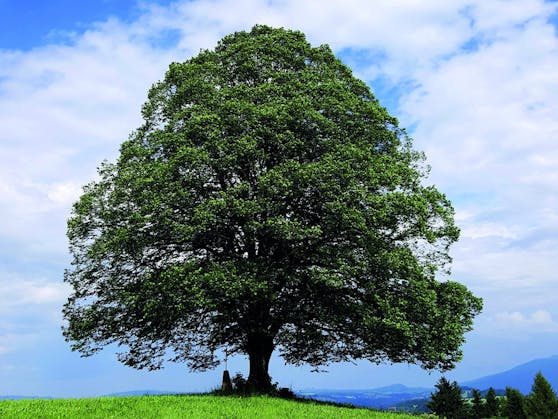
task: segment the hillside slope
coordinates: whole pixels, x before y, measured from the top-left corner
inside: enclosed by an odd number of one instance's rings
[[[112,417],[123,418],[209,418],[253,418],[260,417],[268,419],[279,418],[341,418],[413,419],[412,416],[373,411],[366,409],[335,406],[317,403],[266,397],[230,397],[206,395],[194,395],[172,396],[107,397],[86,399],[19,400],[0,401],[0,418],[32,418],[36,417],[47,418],[74,417],[82,419]]]
[[[530,392],[535,375],[540,371],[550,383],[555,391],[558,390],[558,356],[553,356],[548,358],[538,359],[517,366],[509,370],[495,374],[460,383],[461,386],[465,386],[482,390],[486,390],[490,387],[497,389],[504,389],[508,386],[515,388],[526,394]]]

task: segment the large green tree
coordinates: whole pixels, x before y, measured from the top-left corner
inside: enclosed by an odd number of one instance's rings
[[[104,163],[99,170],[100,179],[86,186],[68,221],[68,234],[73,262],[64,277],[74,290],[64,308],[66,339],[87,357],[111,342],[121,346],[120,360],[135,368],[160,368],[164,359],[186,362],[193,371],[218,366],[221,350],[249,355],[249,383],[258,390],[269,386],[268,363],[275,348],[288,364],[320,366],[333,362],[359,359],[417,363],[428,369],[450,369],[462,357],[460,348],[476,314],[480,311],[482,302],[457,282],[435,280],[435,273],[449,267],[448,247],[459,238],[450,201],[434,187],[422,185],[427,171],[422,154],[412,149],[410,139],[375,98],[368,87],[334,56],[328,46],[312,47],[300,32],[256,26],[249,32],[238,32],[222,39],[214,50],[207,50],[183,63],[172,63],[163,80],[152,86],[142,111],[144,122],[121,147],[117,163]]]

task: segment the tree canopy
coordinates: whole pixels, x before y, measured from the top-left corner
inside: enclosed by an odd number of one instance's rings
[[[74,290],[64,308],[66,339],[86,357],[112,342],[121,346],[120,361],[135,368],[160,368],[165,360],[184,362],[193,370],[213,368],[221,362],[220,352],[248,354],[250,362],[249,382],[259,389],[269,384],[268,361],[275,348],[288,364],[319,366],[338,361],[367,360],[417,363],[428,369],[450,370],[461,357],[461,346],[483,304],[462,285],[451,281],[439,282],[434,275],[449,268],[449,246],[459,238],[450,201],[434,187],[423,185],[428,173],[423,154],[413,149],[408,135],[379,103],[365,83],[353,76],[351,70],[335,57],[328,46],[312,47],[301,32],[256,25],[250,32],[237,32],[222,39],[214,50],[205,50],[183,63],[172,63],[162,81],[154,84],[142,109],[144,122],[122,145],[117,163],[102,163],[97,181],[87,184],[68,221],[68,235],[73,262],[64,277]]]

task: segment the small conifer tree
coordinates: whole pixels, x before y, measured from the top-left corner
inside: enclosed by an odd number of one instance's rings
[[[506,408],[506,416],[510,419],[527,419],[524,404],[524,397],[519,391],[519,390],[508,387],[506,389],[506,397],[507,401]]]
[[[461,389],[457,383],[457,382],[450,383],[445,377],[441,377],[436,385],[437,391],[431,394],[431,399],[427,406],[432,412],[441,417],[445,417],[447,419],[457,419],[463,417],[464,406],[464,402],[461,395]]]
[[[525,410],[528,417],[535,419],[545,419],[558,418],[558,403],[556,395],[550,384],[540,372],[538,372],[535,377],[531,392],[527,397],[525,401]]]
[[[485,411],[486,417],[498,416],[500,412],[500,405],[499,401],[496,396],[496,392],[493,387],[490,387],[487,392],[485,397],[486,397]]]
[[[480,419],[486,417],[486,407],[484,401],[482,400],[481,393],[478,389],[472,389],[472,400],[471,417],[475,419]]]

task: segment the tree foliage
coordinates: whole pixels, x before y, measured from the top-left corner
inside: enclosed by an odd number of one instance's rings
[[[144,123],[121,147],[117,163],[104,163],[99,170],[100,179],[86,186],[68,221],[68,234],[73,261],[64,278],[74,290],[64,308],[66,339],[86,356],[113,342],[123,348],[120,361],[137,368],[160,368],[164,359],[187,363],[192,370],[211,369],[220,363],[219,350],[250,356],[250,381],[259,386],[269,382],[267,370],[270,355],[276,347],[286,362],[297,365],[304,363],[317,367],[333,362],[359,359],[415,362],[429,369],[451,369],[461,357],[460,347],[475,315],[481,310],[481,301],[459,283],[435,280],[435,273],[449,267],[448,247],[459,238],[450,201],[434,187],[422,185],[427,173],[423,155],[411,148],[411,140],[363,83],[324,46],[313,48],[300,32],[256,26],[249,32],[238,32],[222,39],[214,50],[207,50],[183,63],[172,63],[163,80],[152,86],[142,112]]]
[[[535,419],[545,419],[558,418],[558,403],[556,395],[550,384],[542,374],[541,372],[538,372],[535,377],[531,392],[525,400],[525,410],[528,417]]]
[[[506,416],[510,419],[526,419],[529,417],[526,415],[525,408],[524,397],[519,390],[513,388],[507,387],[506,390]]]
[[[500,405],[499,400],[496,396],[496,392],[494,388],[490,387],[487,392],[485,397],[486,401],[485,407],[486,411],[486,416],[490,418],[491,417],[498,416],[500,412]]]
[[[486,407],[484,402],[482,399],[481,392],[477,389],[472,389],[472,396],[471,417],[475,419],[479,419],[487,417],[486,411]]]
[[[461,389],[457,382],[450,383],[445,377],[441,377],[437,384],[435,386],[437,390],[436,392],[432,393],[430,402],[426,405],[430,410],[437,415],[443,418],[450,419],[459,419],[464,417],[464,412],[465,404],[462,395]]]

